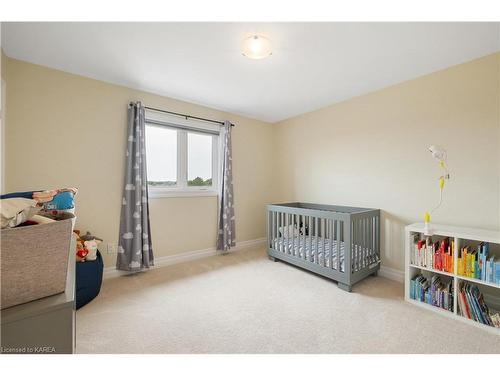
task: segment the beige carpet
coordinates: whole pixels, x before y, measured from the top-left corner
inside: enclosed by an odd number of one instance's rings
[[[403,301],[403,285],[380,277],[371,277],[356,285],[352,293],[344,292],[337,287],[336,283],[283,263],[269,261],[263,249],[253,249],[153,270],[139,275],[116,278],[105,281],[100,296],[77,312],[77,353],[500,353],[500,338],[482,330],[419,308]]]

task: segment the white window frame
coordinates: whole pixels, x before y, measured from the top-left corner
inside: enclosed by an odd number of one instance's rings
[[[149,198],[188,197],[213,196],[217,196],[218,194],[220,163],[219,154],[219,150],[221,146],[220,137],[220,126],[210,124],[198,123],[198,121],[186,120],[168,115],[154,113],[146,111],[146,126],[163,126],[177,131],[177,185],[174,187],[160,187],[148,186],[148,194]],[[206,135],[212,137],[212,186],[188,186],[188,133],[196,133]]]

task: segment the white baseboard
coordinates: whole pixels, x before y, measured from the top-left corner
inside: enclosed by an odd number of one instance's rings
[[[379,271],[379,275],[385,278],[402,283],[404,283],[404,271],[403,271],[389,267],[383,266],[382,264]]]
[[[155,258],[154,263],[155,263],[154,268],[158,268],[180,263],[186,262],[198,259],[216,255],[217,251],[215,247],[211,248],[191,251],[183,253],[171,255]],[[248,248],[260,246],[265,244],[267,238],[260,238],[258,239],[250,240],[238,242],[234,248],[233,248],[228,252],[234,252]],[[106,267],[103,272],[103,278],[106,279],[128,274],[128,272],[118,270],[114,267]]]

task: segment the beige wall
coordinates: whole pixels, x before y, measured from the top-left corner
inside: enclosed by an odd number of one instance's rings
[[[433,222],[493,229],[499,229],[500,188],[499,93],[499,55],[496,54],[340,103],[284,121],[274,126],[274,166],[276,187],[282,201],[292,200],[379,208],[383,210],[382,243],[382,265],[402,269],[404,264],[403,241],[404,224],[423,220],[423,214],[437,203],[439,167],[426,148],[431,144],[441,144],[447,149],[451,178],[445,192],[443,205],[433,216]]]
[[[126,131],[126,107],[130,100],[142,100],[148,105],[215,119],[227,119],[237,124],[233,131],[235,208],[237,216],[237,242],[265,237],[265,204],[271,201],[272,126],[262,122],[155,95],[70,74],[8,58],[8,83],[7,88],[8,106],[6,134],[6,191],[13,191],[66,186],[75,186],[80,189],[77,198],[77,227],[83,230],[90,230],[107,241],[102,246],[106,266],[114,266],[115,255],[106,254],[106,243],[117,243],[119,225]],[[198,197],[194,198],[171,198],[151,199],[150,204],[154,252],[156,257],[213,247],[215,243],[217,214],[217,197]]]
[[[272,125],[198,106],[2,57],[2,75],[6,71],[8,106],[6,134],[6,191],[67,186],[78,186],[78,228],[91,230],[105,239],[104,252],[107,242],[116,243],[118,233],[125,133],[126,105],[130,100],[142,100],[149,105],[219,119],[228,119],[238,124],[233,133],[235,187],[238,242],[265,236],[264,205],[272,201],[306,201],[382,208],[383,212],[382,242],[384,266],[403,268],[403,229],[405,224],[422,220],[423,213],[434,205],[438,198],[437,180],[439,167],[426,150],[429,144],[441,144],[447,148],[452,178],[446,188],[443,206],[433,216],[433,222],[498,229],[500,225],[500,108],[499,55],[492,55]],[[213,247],[216,230],[216,197],[168,198],[151,200],[151,216],[155,256],[160,256]],[[115,255],[104,254],[106,267],[114,265]]]

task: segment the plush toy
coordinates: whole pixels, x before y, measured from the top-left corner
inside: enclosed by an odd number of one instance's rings
[[[89,252],[84,246],[84,241],[81,239],[79,230],[75,230],[72,232],[74,232],[76,239],[76,261],[79,262],[84,262]]]
[[[98,244],[102,242],[102,239],[98,238],[94,236],[89,232],[87,231],[85,235],[81,236],[80,238],[83,242],[84,248],[89,251],[86,257],[86,260],[92,261],[97,259],[97,256]]]
[[[89,253],[89,251],[85,248],[83,246],[81,242],[79,241],[78,240],[77,245],[76,260],[79,262],[84,262],[86,259]]]

